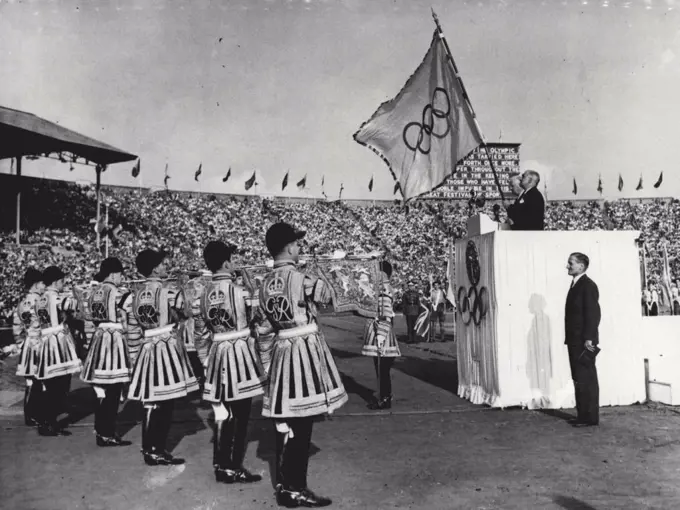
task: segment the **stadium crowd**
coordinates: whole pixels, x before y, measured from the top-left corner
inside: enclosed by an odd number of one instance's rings
[[[246,265],[264,264],[268,258],[262,239],[268,226],[279,219],[303,226],[309,231],[302,249],[308,253],[329,254],[338,249],[350,254],[363,254],[378,250],[385,252],[397,265],[397,287],[404,288],[407,280],[413,278],[424,291],[430,278],[445,282],[449,238],[464,238],[470,210],[467,202],[417,201],[408,205],[378,206],[350,206],[342,202],[288,202],[282,199],[181,194],[163,191],[133,190],[122,192],[103,192],[104,203],[108,208],[108,225],[98,225],[104,238],[109,237],[109,254],[118,257],[127,265],[129,278],[135,276],[132,262],[137,252],[146,247],[163,248],[171,253],[170,271],[193,270],[202,268],[201,251],[209,239],[226,239],[240,247],[235,263]],[[96,247],[95,221],[96,198],[92,187],[53,181],[42,181],[23,192],[22,243],[29,246],[16,247],[11,223],[5,218],[0,236],[0,320],[6,323],[21,293],[20,280],[27,266],[43,267],[54,264],[65,268],[73,282],[88,282],[97,269],[101,257]],[[649,288],[658,290],[662,265],[662,244],[667,242],[672,275],[677,273],[680,236],[672,227],[680,221],[680,200],[672,199],[636,203],[625,200],[583,203],[549,202],[546,211],[546,230],[641,230],[646,243]],[[481,210],[494,218],[492,204],[485,204]]]

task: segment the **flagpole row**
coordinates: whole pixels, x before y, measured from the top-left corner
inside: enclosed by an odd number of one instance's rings
[[[495,183],[501,196],[501,200],[505,203],[505,197],[495,167],[488,149],[486,139],[481,129],[475,112],[466,89],[455,62],[437,16],[433,8],[431,8],[433,18],[437,28],[437,32],[442,42],[446,52],[448,60],[452,66],[455,77],[459,84],[467,106],[471,114],[473,122],[479,137],[482,141],[482,145],[489,161]]]

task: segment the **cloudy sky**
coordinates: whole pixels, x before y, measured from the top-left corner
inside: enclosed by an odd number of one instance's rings
[[[377,156],[352,140],[352,135],[382,102],[395,96],[427,52],[434,28],[429,6],[436,9],[487,140],[521,143],[522,167],[538,169],[547,181],[549,198],[571,198],[572,179],[576,177],[580,197],[596,197],[597,175],[602,174],[606,197],[679,195],[680,105],[680,0],[483,0],[479,1],[363,0],[118,0],[89,2],[70,0],[0,1],[0,105],[28,111],[141,156],[143,174],[139,182],[130,176],[131,164],[113,165],[103,176],[104,183],[161,187],[167,162],[171,188],[242,194],[244,182],[256,168],[262,194],[280,193],[282,176],[290,169],[292,182],[283,194],[319,196],[324,174],[327,194],[335,197],[343,181],[345,198],[392,198],[393,182],[387,168]],[[84,181],[93,179],[93,170],[47,161],[25,162],[25,174]],[[308,191],[299,193],[293,183],[308,173]],[[651,186],[664,169],[664,185],[657,191]],[[200,184],[192,177],[200,162],[204,167]],[[615,189],[620,172],[626,184],[622,193]],[[230,166],[233,178],[224,185],[221,180]],[[375,175],[374,193],[369,193],[366,184]],[[1,161],[0,171],[10,172],[9,161]],[[634,190],[642,173],[645,190]]]

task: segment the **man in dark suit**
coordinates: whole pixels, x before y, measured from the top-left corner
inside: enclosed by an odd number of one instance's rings
[[[540,182],[540,176],[536,171],[528,170],[522,174],[520,185],[523,191],[515,201],[515,203],[506,207],[508,218],[508,222],[511,226],[512,230],[527,231],[544,230],[545,201],[537,186]]]
[[[420,308],[420,297],[418,292],[415,288],[415,282],[411,279],[408,283],[408,289],[404,294],[402,298],[402,309],[406,320],[408,335],[408,339],[407,343],[416,343],[415,325],[418,317],[421,311]]]
[[[571,421],[573,425],[579,427],[594,426],[599,424],[599,387],[595,362],[595,358],[598,351],[599,336],[598,332],[601,316],[598,287],[585,273],[589,266],[589,258],[581,253],[574,253],[569,256],[567,267],[568,274],[574,278],[567,296],[565,311],[565,344],[567,345],[572,377],[575,387],[577,418]]]

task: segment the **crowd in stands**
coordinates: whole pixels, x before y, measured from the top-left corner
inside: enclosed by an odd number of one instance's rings
[[[350,206],[342,202],[290,203],[285,200],[184,194],[162,191],[132,190],[103,193],[109,216],[109,254],[120,258],[127,267],[129,277],[135,277],[134,258],[142,248],[163,248],[171,253],[170,271],[202,269],[202,249],[210,239],[230,240],[240,248],[235,263],[246,265],[264,264],[269,259],[263,237],[269,225],[278,220],[288,221],[309,231],[303,242],[303,253],[329,254],[339,249],[351,255],[382,251],[395,263],[398,289],[412,277],[423,290],[430,278],[445,282],[449,241],[466,235],[466,221],[470,214],[468,202],[416,201],[408,205],[378,206]],[[14,217],[5,211],[0,239],[0,320],[7,320],[21,293],[20,279],[28,266],[44,267],[55,264],[65,268],[73,282],[89,282],[102,257],[96,246],[95,224],[96,198],[92,187],[49,181],[41,181],[24,190],[22,200],[22,244],[31,246],[16,247],[12,230]],[[647,246],[647,262],[650,287],[660,284],[662,244],[667,242],[672,274],[677,274],[680,236],[674,228],[680,218],[680,201],[674,199],[635,203],[624,200],[584,203],[548,202],[545,227],[549,230],[641,230]],[[482,211],[494,218],[492,204],[484,204]]]

